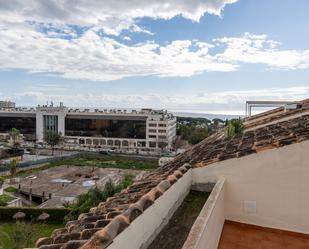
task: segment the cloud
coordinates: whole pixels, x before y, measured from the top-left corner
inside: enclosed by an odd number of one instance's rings
[[[194,0],[190,1],[184,0],[108,0],[101,1],[93,0],[64,0],[60,1],[56,0],[43,1],[39,0],[12,0],[8,1],[4,0],[0,0],[0,22],[4,20],[14,20],[14,22],[34,21],[38,22],[47,23],[67,24],[91,27],[95,26],[102,29],[105,33],[118,35],[122,30],[132,28],[132,31],[142,32],[143,28],[136,26],[135,19],[145,17],[149,17],[155,19],[170,19],[178,15],[191,20],[198,22],[203,15],[207,13],[209,14],[220,15],[225,5],[236,2],[238,0]]]
[[[174,76],[179,76],[188,77],[206,71],[232,71],[238,67],[230,63],[216,61],[207,53],[208,49],[188,40],[180,41],[174,41],[164,46],[151,42],[142,43],[135,45],[129,46],[110,38],[102,37],[92,30],[88,30],[80,37],[73,39],[64,39],[60,37],[50,37],[50,36],[32,29],[31,26],[19,26],[13,30],[9,29],[4,29],[0,30],[0,68],[5,69],[24,69],[34,73],[41,72],[58,75],[66,78],[104,81],[120,79],[131,76],[137,76],[154,75],[163,77]]]
[[[121,79],[133,76],[188,77],[205,72],[228,72],[238,70],[242,64],[262,64],[271,69],[284,69],[288,70],[309,68],[309,50],[279,50],[280,43],[270,39],[265,35],[258,35],[246,33],[243,37],[227,37],[215,39],[211,43],[195,40],[175,40],[164,45],[160,45],[154,42],[144,42],[132,45],[127,45],[116,40],[99,35],[96,30],[90,29],[86,31],[80,36],[76,35],[72,29],[67,29],[65,33],[57,36],[52,33],[44,33],[35,29],[30,25],[17,25],[12,29],[0,29],[0,69],[23,69],[33,73],[46,73],[70,79],[78,79],[98,81],[105,81]],[[213,49],[217,47],[223,47],[223,52],[213,54]],[[71,39],[64,38],[69,35]]]
[[[245,33],[243,37],[234,37],[230,38],[226,37],[218,39],[214,39],[214,41],[218,46],[223,45],[225,48],[224,52],[216,55],[216,58],[220,61],[230,63],[241,63],[260,64],[264,64],[273,69],[305,69],[309,67],[309,50],[304,50],[300,51],[296,50],[279,50],[280,42],[275,41],[268,39],[267,35],[258,35],[247,33]]]
[[[202,93],[195,95],[187,95],[183,96],[177,95],[123,95],[82,93],[72,94],[66,89],[61,92],[57,89],[52,89],[53,84],[49,90],[38,88],[32,88],[26,91],[4,96],[7,99],[12,99],[18,103],[29,103],[33,105],[43,104],[47,101],[51,101],[69,103],[71,107],[96,107],[129,108],[138,108],[149,107],[161,109],[163,108],[176,111],[187,112],[212,113],[223,114],[233,114],[244,115],[245,111],[245,101],[250,100],[277,100],[294,101],[308,98],[309,94],[309,86],[304,86],[281,88],[257,89],[241,91],[229,91]]]
[[[155,36],[151,31],[139,25],[139,19],[143,17],[170,19],[178,15],[197,23],[204,14],[220,15],[225,5],[237,2],[237,0],[146,0],[107,0],[103,1],[89,0],[65,0],[61,1],[55,0],[46,1],[32,0],[27,1],[17,0],[0,0],[0,70],[22,69],[32,73],[41,73],[58,76],[69,79],[79,79],[97,81],[105,81],[121,79],[134,76],[188,77],[206,72],[227,72],[239,70],[242,64],[262,64],[271,69],[289,70],[309,68],[309,50],[281,50],[279,42],[269,39],[267,35],[246,33],[241,37],[229,37],[217,38],[210,42],[195,40],[172,40],[163,45],[154,42],[144,41],[134,44],[128,42],[131,38],[122,34],[123,29],[128,31],[124,34],[140,32]],[[105,34],[113,35],[113,39]]]

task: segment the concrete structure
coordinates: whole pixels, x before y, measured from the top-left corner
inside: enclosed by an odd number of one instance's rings
[[[287,110],[295,109],[297,108],[299,103],[298,102],[286,101],[247,101],[246,104],[246,117],[250,117],[252,113],[252,108],[255,107],[263,108],[276,107],[280,107],[285,106],[283,107]]]
[[[99,148],[137,151],[135,150],[153,151],[170,150],[176,135],[176,118],[172,114],[162,110],[142,109],[140,111],[134,110],[129,111],[125,110],[105,109],[74,109],[66,107],[60,102],[60,106],[49,105],[39,106],[35,108],[10,108],[6,107],[0,108],[0,132],[3,138],[12,127],[19,129],[26,139],[38,142],[43,142],[44,135],[46,131],[54,131],[62,134],[65,138],[65,144],[70,147],[77,149],[81,147],[92,148]]]
[[[15,108],[15,103],[10,101],[0,101],[0,108]]]
[[[229,220],[266,227],[274,228],[303,233],[309,233],[309,222],[307,210],[309,209],[309,199],[307,198],[309,187],[309,183],[308,179],[309,171],[308,163],[309,159],[309,141],[295,144],[273,150],[268,150],[239,159],[233,159],[216,163],[209,166],[194,169],[193,174],[194,182],[202,182],[213,181],[221,177],[226,179],[225,206],[225,218]]]
[[[7,207],[20,207],[24,206],[22,204],[22,199],[20,198],[15,198],[15,199],[7,203]]]
[[[136,222],[132,223],[132,225],[117,237],[113,242],[109,249],[120,249],[118,248],[134,249],[138,248],[142,249],[146,249],[150,245],[154,238],[158,235],[162,228],[166,225],[173,214],[181,204],[184,199],[190,190],[192,181],[191,170],[189,170],[182,178],[167,191],[165,195],[143,213]],[[135,240],[130,240],[133,236]],[[129,239],[130,243],[128,243]]]

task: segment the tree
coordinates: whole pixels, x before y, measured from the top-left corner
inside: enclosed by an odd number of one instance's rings
[[[62,142],[63,138],[61,134],[62,133],[60,133],[53,131],[48,131],[45,133],[44,140],[51,148],[52,150],[52,155],[54,155],[54,151],[55,147],[56,146],[60,144]]]
[[[12,159],[14,160],[11,160],[10,165],[10,173],[12,176],[16,173],[17,169],[17,163],[16,159]]]
[[[230,138],[236,135],[242,134],[244,129],[244,126],[242,121],[239,117],[239,119],[235,119],[228,121],[227,125],[225,127],[225,135]]]
[[[5,180],[4,178],[0,176],[0,189],[1,189],[3,184]]]
[[[12,142],[14,152],[16,152],[18,148],[20,145],[20,131],[18,129],[14,128],[12,128],[10,132],[10,135]]]

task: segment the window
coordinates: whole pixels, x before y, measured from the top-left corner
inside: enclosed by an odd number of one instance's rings
[[[149,142],[149,147],[154,148],[156,147],[156,142]]]
[[[156,138],[156,135],[149,135],[149,138]]]
[[[149,127],[157,127],[157,124],[151,124],[150,122]]]
[[[161,139],[166,139],[166,136],[159,135],[158,138]]]
[[[159,124],[159,127],[166,127],[166,124]]]
[[[149,132],[152,133],[156,133],[156,130],[154,129],[149,129]]]
[[[166,133],[166,130],[158,130],[159,133]]]

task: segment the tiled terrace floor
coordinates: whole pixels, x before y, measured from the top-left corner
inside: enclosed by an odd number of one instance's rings
[[[238,223],[230,222],[226,222],[224,226],[219,245],[218,249],[309,249],[309,236],[295,234],[278,230],[273,230],[265,228],[266,229],[253,226]]]

